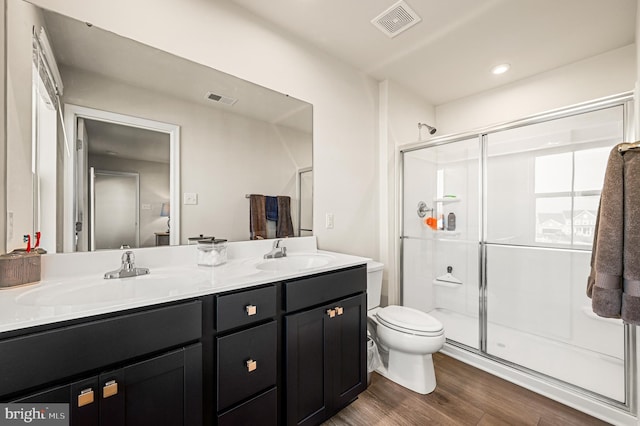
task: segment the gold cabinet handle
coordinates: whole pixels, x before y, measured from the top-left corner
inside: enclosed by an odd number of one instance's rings
[[[337,307],[335,309],[338,316],[343,315],[343,307]]]
[[[107,398],[116,395],[118,392],[118,384],[115,379],[110,381],[106,382],[103,388],[103,398]]]
[[[254,359],[250,359],[246,361],[246,365],[248,372],[252,372],[256,370],[257,368],[257,361],[253,360]]]
[[[257,306],[253,305],[247,305],[245,308],[246,312],[248,316],[252,316],[257,314]]]
[[[77,403],[78,407],[82,407],[86,405],[90,404],[94,402],[94,393],[92,388],[87,388],[82,390],[78,396],[78,398]]]
[[[330,318],[334,318],[336,314],[336,310],[334,309],[328,309],[326,312]]]

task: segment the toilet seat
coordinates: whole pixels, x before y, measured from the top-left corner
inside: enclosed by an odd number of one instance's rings
[[[378,321],[387,327],[400,332],[410,334],[422,336],[432,336],[434,337],[442,335],[444,332],[442,323],[435,318],[421,311],[408,307],[391,305],[380,309],[376,314]]]

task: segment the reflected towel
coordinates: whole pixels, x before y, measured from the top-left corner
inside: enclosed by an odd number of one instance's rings
[[[262,239],[266,239],[267,235],[267,228],[265,208],[265,195],[252,194],[249,196],[250,200],[250,240]]]
[[[640,325],[640,251],[640,151],[618,152],[617,145],[610,153],[599,207],[591,261],[591,271],[587,285],[587,295],[592,298],[592,310],[601,317],[621,318],[626,322]]]
[[[276,231],[276,238],[294,237],[290,208],[290,196],[277,196],[278,214],[277,224]]]
[[[273,196],[266,196],[266,219],[270,221],[278,221],[278,201],[277,197]]]

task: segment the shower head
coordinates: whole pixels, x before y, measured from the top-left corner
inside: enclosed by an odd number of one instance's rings
[[[435,134],[437,130],[436,128],[429,125],[425,123],[418,123],[418,126],[420,130],[422,127],[426,127],[431,135]]]
[[[437,130],[436,128],[429,125],[425,123],[418,123],[419,132],[419,134],[422,127],[426,127],[431,135],[435,134]]]

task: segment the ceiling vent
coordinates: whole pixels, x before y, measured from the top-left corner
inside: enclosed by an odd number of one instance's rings
[[[394,37],[410,28],[421,21],[421,18],[409,7],[405,1],[399,1],[388,9],[372,20],[371,23],[389,37]]]
[[[215,102],[227,105],[234,105],[237,101],[237,99],[228,97],[223,95],[219,95],[212,92],[208,92],[206,95],[206,98],[214,102]]]

